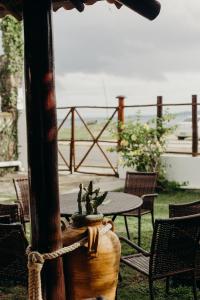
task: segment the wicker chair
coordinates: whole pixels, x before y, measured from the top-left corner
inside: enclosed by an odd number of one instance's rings
[[[7,223],[7,224],[11,223],[20,222],[21,220],[19,206],[18,204],[0,204],[0,223]]]
[[[24,227],[24,230],[26,230],[25,223],[30,221],[29,204],[29,198],[30,200],[29,192],[29,188],[28,179],[26,178],[20,178],[16,179],[13,179],[13,181],[16,193],[17,199],[17,204],[18,202],[20,206],[21,220],[21,221]]]
[[[169,216],[170,218],[175,217],[179,217],[191,215],[198,214],[200,213],[200,201],[197,201],[188,203],[180,204],[169,204]]]
[[[138,244],[140,247],[141,241],[141,217],[146,214],[151,214],[152,224],[153,227],[154,225],[154,199],[157,195],[155,192],[157,174],[153,172],[152,173],[142,172],[127,172],[126,174],[126,178],[125,183],[124,192],[127,193],[139,196],[143,199],[143,205],[139,208],[130,212],[121,214],[124,216],[125,225],[128,239],[130,239],[130,235],[128,225],[127,217],[137,217],[138,219]],[[114,216],[113,219],[114,220],[116,216]]]
[[[175,217],[179,217],[197,214],[200,214],[200,201],[196,201],[194,202],[187,203],[181,204],[169,204],[169,217],[171,218]],[[198,281],[198,285],[200,281],[200,248],[197,253],[197,262],[196,277]],[[179,280],[182,281],[189,282],[188,277],[186,276],[179,276]]]
[[[0,283],[20,283],[27,286],[27,276],[28,278],[27,263],[26,249],[28,245],[27,240],[25,236],[22,224],[18,223],[13,224],[0,224]]]
[[[139,253],[120,257],[122,262],[129,266],[147,276],[149,280],[150,298],[152,300],[154,299],[153,286],[153,282],[158,279],[167,278],[177,274],[191,272],[193,280],[193,289],[194,299],[197,300],[196,285],[196,275],[195,277],[196,262],[197,248],[199,244],[200,236],[200,213],[198,215],[168,219],[166,220],[156,220],[155,223],[151,246],[151,250],[149,253],[144,250],[124,237],[120,237],[120,240],[125,242],[133,248],[137,250]],[[169,290],[169,280],[167,280],[166,289],[167,293]]]

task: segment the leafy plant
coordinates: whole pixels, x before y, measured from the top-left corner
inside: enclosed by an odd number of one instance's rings
[[[121,162],[123,166],[127,167],[131,167],[137,171],[146,172],[158,172],[159,177],[163,177],[165,172],[165,168],[161,161],[161,155],[165,152],[166,148],[166,138],[175,130],[176,126],[170,126],[170,122],[173,118],[171,114],[166,113],[162,118],[151,118],[148,122],[144,123],[141,122],[140,114],[137,115],[136,121],[132,122],[128,122],[124,124],[118,124],[119,130],[119,135],[120,145],[116,148],[112,149],[112,151],[116,151],[120,153],[121,157]]]
[[[94,190],[93,185],[93,181],[90,181],[89,185],[87,187],[83,187],[83,184],[80,184],[79,188],[78,199],[77,197],[78,207],[78,214],[81,215],[85,214],[88,215],[94,214],[98,214],[97,207],[102,204],[106,197],[108,192],[100,193],[100,188],[98,188]],[[83,212],[82,204],[84,203],[85,205],[85,212]]]
[[[7,16],[0,21],[0,29],[2,32],[2,46],[4,54],[0,56],[0,92],[2,100],[1,103],[1,110],[4,112],[8,112],[12,113],[13,121],[11,127],[7,133],[7,138],[10,142],[9,148],[12,149],[12,157],[9,159],[17,159],[18,155],[18,150],[17,143],[18,145],[17,126],[18,115],[17,110],[17,105],[18,87],[21,86],[22,81],[23,67],[23,53],[22,22],[17,21],[13,16]],[[6,155],[3,160],[7,160]],[[2,151],[0,155],[3,155]]]
[[[19,86],[21,86],[23,70],[23,48],[22,27],[22,23],[18,21],[12,16],[7,16],[1,20],[0,24],[0,28],[2,32],[2,46],[5,54],[1,58],[1,64],[0,73],[1,75],[0,90],[2,98],[2,111],[11,111],[16,110],[17,100],[17,90]]]
[[[174,192],[173,193],[180,190],[184,187],[188,185],[188,182],[183,182],[179,183],[179,182],[173,180],[171,181],[168,180],[164,177],[160,177],[159,179],[158,177],[157,185],[157,189],[164,192],[170,193]]]

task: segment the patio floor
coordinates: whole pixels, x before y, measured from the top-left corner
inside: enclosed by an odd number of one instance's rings
[[[80,183],[87,184],[89,183],[89,181],[93,180],[95,185],[99,187],[103,191],[109,190],[110,191],[116,190],[124,187],[124,180],[122,179],[117,178],[113,176],[101,176],[90,174],[92,175],[84,174],[80,173],[68,174],[65,172],[60,172],[59,175],[59,185],[60,193],[63,194],[72,192],[77,191]],[[27,176],[27,173],[17,172],[13,173],[9,173],[6,175],[2,177],[0,177],[0,202],[4,202],[11,199],[16,199],[14,187],[12,181],[13,178],[19,178],[17,177]]]

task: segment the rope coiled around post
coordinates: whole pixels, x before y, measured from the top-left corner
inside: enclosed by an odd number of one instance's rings
[[[87,236],[79,241],[74,243],[71,245],[57,250],[51,253],[46,253],[42,254],[36,251],[31,251],[30,247],[29,246],[27,250],[28,258],[28,270],[29,274],[28,285],[29,300],[43,300],[42,295],[41,278],[40,274],[44,264],[46,260],[51,260],[59,257],[67,253],[71,252],[84,245],[86,244],[88,240]],[[98,233],[102,235],[109,231],[113,226],[112,223],[108,223],[100,229]]]

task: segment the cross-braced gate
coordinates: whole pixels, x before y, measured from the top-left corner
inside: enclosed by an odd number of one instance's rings
[[[67,121],[70,121],[70,125],[68,127],[68,132],[69,138],[58,138],[58,152],[61,159],[65,166],[65,170],[69,170],[71,173],[78,172],[92,174],[107,175],[118,176],[117,167],[109,156],[105,148],[105,144],[117,144],[118,141],[103,139],[103,135],[109,126],[116,116],[118,121],[123,121],[124,98],[119,96],[119,107],[96,107],[88,106],[80,107],[61,108],[67,110],[66,114],[58,128],[58,135],[62,130]],[[96,134],[93,133],[88,123],[83,116],[80,109],[108,109],[112,110],[112,113]],[[101,161],[101,166],[97,165],[84,164],[86,160],[91,153],[95,151],[95,148],[98,148],[102,156]],[[82,126],[89,136],[89,138],[76,138],[76,124],[78,123]],[[83,151],[74,151],[79,147],[80,147],[80,143],[84,143],[87,144],[87,150],[84,149],[83,154],[79,153]],[[109,168],[109,173],[101,170]],[[68,154],[66,158],[66,147],[68,147]],[[106,164],[102,165],[103,160]],[[77,155],[79,157],[77,160]]]

